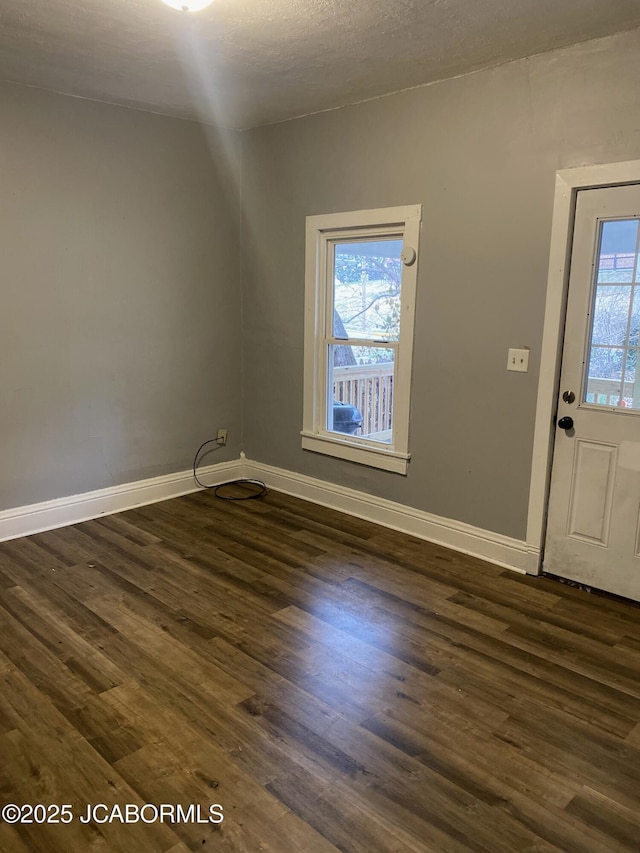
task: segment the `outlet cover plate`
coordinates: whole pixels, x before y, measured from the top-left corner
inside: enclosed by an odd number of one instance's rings
[[[510,348],[508,351],[507,371],[524,372],[528,372],[529,358],[530,349],[526,348]]]

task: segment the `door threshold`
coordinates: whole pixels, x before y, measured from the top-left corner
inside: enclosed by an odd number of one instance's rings
[[[543,571],[538,577],[544,577],[571,587],[577,588],[594,595],[630,605],[640,609],[640,602],[608,591],[561,576]]]

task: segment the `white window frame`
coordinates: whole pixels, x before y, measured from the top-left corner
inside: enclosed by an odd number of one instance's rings
[[[422,205],[396,207],[311,216],[306,221],[305,318],[303,428],[301,432],[303,449],[406,475],[409,461],[409,419],[415,307]],[[368,237],[375,239],[393,238],[402,239],[404,248],[416,250],[415,261],[402,264],[400,331],[398,341],[384,343],[395,351],[394,400],[391,443],[387,444],[352,435],[327,431],[327,343],[334,342],[328,332],[331,327],[329,315],[333,297],[332,262],[330,256],[334,243],[347,239],[360,240]],[[373,340],[367,345],[375,346],[380,343]]]

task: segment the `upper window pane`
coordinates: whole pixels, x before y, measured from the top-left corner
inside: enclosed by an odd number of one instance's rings
[[[634,273],[636,273],[635,281],[640,281],[637,276],[638,230],[638,219],[605,221],[602,225],[602,229],[597,280],[598,284],[615,283],[630,283],[634,281]]]
[[[400,258],[404,242],[397,238],[334,242],[333,336],[340,339],[355,338],[370,340],[399,340],[402,264]]]

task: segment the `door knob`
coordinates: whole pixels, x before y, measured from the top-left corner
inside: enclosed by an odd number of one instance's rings
[[[573,419],[569,416],[565,416],[560,418],[557,423],[558,427],[564,430],[569,430],[573,428],[574,424]]]

